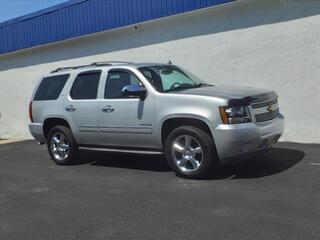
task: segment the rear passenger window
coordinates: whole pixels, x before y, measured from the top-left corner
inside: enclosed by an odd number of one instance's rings
[[[88,71],[90,72],[85,72],[78,75],[74,81],[70,94],[71,98],[74,99],[95,99],[97,98],[98,88],[101,72],[102,71]]]
[[[37,101],[44,100],[54,100],[58,98],[66,82],[70,75],[68,74],[63,74],[65,75],[60,75],[48,77],[43,78],[36,92],[33,100]]]

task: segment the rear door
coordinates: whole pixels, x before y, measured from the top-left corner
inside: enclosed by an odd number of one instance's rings
[[[99,140],[99,128],[98,124],[99,118],[99,108],[98,91],[102,72],[99,70],[95,70],[93,71],[87,71],[79,73],[76,77],[74,81],[68,96],[65,98],[64,105],[64,111],[68,118],[71,125],[72,131],[75,137],[78,144],[96,144]]]

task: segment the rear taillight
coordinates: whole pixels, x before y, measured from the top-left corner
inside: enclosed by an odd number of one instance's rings
[[[33,122],[33,118],[32,109],[32,101],[30,101],[29,106],[29,118],[31,122]]]

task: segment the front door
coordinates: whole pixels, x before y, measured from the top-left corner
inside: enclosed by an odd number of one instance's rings
[[[154,116],[153,97],[147,95],[143,100],[138,97],[123,97],[121,92],[124,86],[131,84],[142,84],[135,74],[125,69],[114,69],[109,71],[105,80],[105,87],[104,98],[100,104],[100,121],[101,141],[102,145],[120,147],[154,147],[154,133],[153,129],[154,125]]]

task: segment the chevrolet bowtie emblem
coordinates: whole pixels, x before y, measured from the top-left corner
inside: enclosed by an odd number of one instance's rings
[[[270,106],[266,109],[270,112],[274,111],[273,110],[272,106]]]

